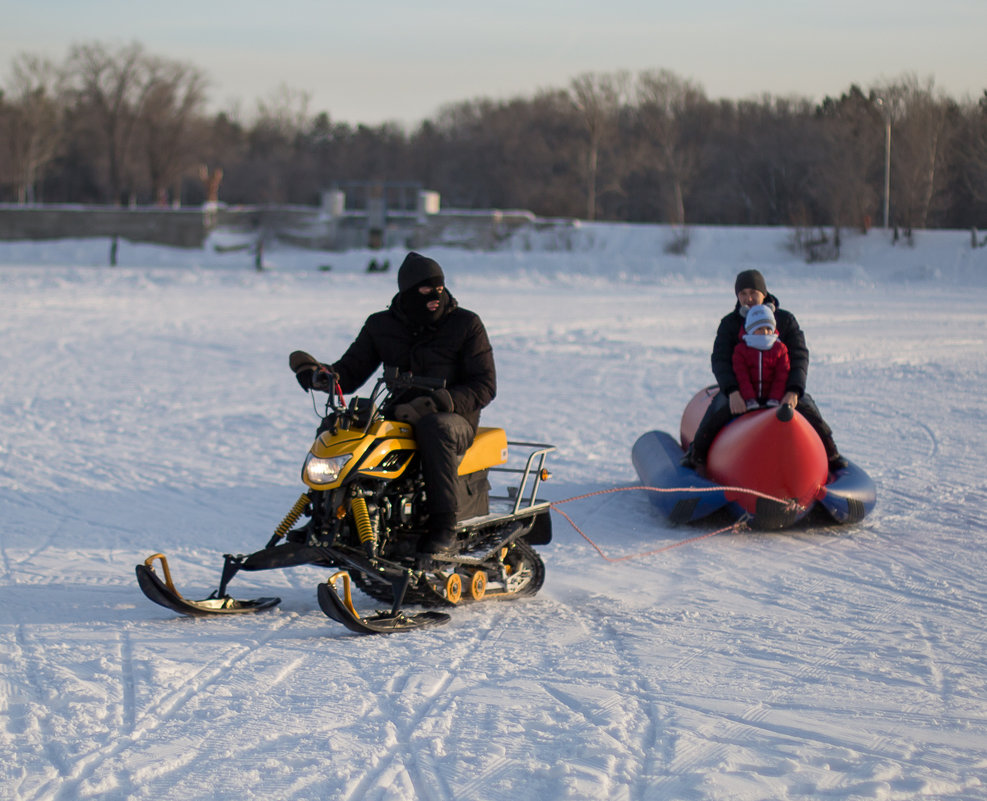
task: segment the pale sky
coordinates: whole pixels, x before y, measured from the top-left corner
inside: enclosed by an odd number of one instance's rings
[[[0,82],[6,83],[12,57],[23,51],[63,60],[73,43],[98,41],[117,46],[139,41],[151,54],[194,63],[209,77],[211,109],[239,108],[248,119],[261,99],[269,98],[282,86],[310,95],[309,113],[328,112],[332,121],[375,124],[392,120],[412,127],[446,103],[478,98],[530,97],[539,89],[564,88],[581,73],[664,68],[702,85],[709,97],[737,99],[762,95],[838,96],[854,82],[864,87],[909,73],[928,79],[956,100],[979,97],[987,86],[987,0],[677,0],[570,0],[566,1],[475,0],[281,0],[275,3],[252,0],[0,0]]]

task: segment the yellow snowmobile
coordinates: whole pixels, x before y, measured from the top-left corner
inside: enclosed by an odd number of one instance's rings
[[[508,441],[504,429],[481,427],[458,467],[458,521],[454,546],[423,565],[416,563],[417,543],[426,533],[425,489],[412,425],[389,418],[391,398],[410,388],[433,390],[444,384],[386,368],[369,398],[352,397],[347,405],[337,383],[325,388],[329,391],[315,440],[304,461],[301,477],[307,488],[275,530],[265,547],[251,554],[226,555],[218,588],[204,600],[186,600],[175,587],[165,555],[155,554],[136,566],[138,584],[150,600],[187,616],[254,612],[278,605],[280,598],[236,599],[227,594],[228,583],[241,570],[253,571],[312,564],[338,570],[316,589],[320,608],[331,618],[358,633],[384,633],[446,623],[451,616],[433,609],[407,613],[405,605],[431,607],[534,595],[544,582],[544,563],[533,547],[551,541],[550,503],[537,498],[541,483],[549,477],[545,458],[555,447],[541,443]],[[366,616],[357,611],[353,601],[353,587],[390,607]],[[503,494],[491,494],[490,478],[503,478]],[[297,351],[291,358],[294,363],[308,355]]]

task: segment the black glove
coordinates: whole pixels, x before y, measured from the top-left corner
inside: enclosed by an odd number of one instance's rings
[[[307,369],[303,370],[300,370],[295,373],[295,377],[299,384],[306,392],[312,389],[312,379],[315,373],[315,369]]]
[[[333,390],[338,379],[338,375],[334,373],[330,367],[319,362],[315,358],[303,351],[293,351],[289,358],[289,364],[294,373],[300,386],[307,391],[314,389],[329,392]]]
[[[454,412],[454,403],[451,395],[447,389],[443,388],[434,391],[430,396],[439,412]]]
[[[394,409],[395,418],[413,425],[426,415],[441,412],[453,412],[454,404],[450,393],[445,389],[439,389],[428,395],[420,396],[407,403],[397,405]]]
[[[394,415],[396,419],[414,425],[423,417],[427,415],[436,413],[438,409],[431,396],[420,396],[407,403],[397,405],[394,409]]]
[[[300,369],[296,374],[296,379],[301,387],[307,391],[312,390],[318,390],[332,393],[338,380],[338,375],[325,365],[317,368]]]
[[[324,365],[311,372],[311,385],[312,389],[328,392],[333,392],[338,381],[338,375],[328,367]]]

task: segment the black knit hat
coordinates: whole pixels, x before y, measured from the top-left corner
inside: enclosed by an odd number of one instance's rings
[[[438,279],[444,283],[444,274],[439,264],[434,260],[415,252],[409,252],[400,266],[398,273],[398,288],[401,293],[413,288],[424,281]]]
[[[757,269],[749,269],[741,272],[737,275],[735,283],[735,294],[739,294],[743,289],[752,289],[760,292],[765,296],[768,294],[764,277]]]

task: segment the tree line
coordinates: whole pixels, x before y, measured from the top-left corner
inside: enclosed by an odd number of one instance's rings
[[[0,200],[7,202],[197,205],[218,185],[219,199],[230,204],[318,204],[324,189],[351,181],[412,181],[439,192],[444,207],[526,209],[542,216],[635,222],[860,227],[888,222],[907,228],[984,226],[987,215],[987,89],[979,99],[951,99],[932,82],[908,75],[863,89],[857,85],[820,103],[799,97],[764,96],[740,101],[709,98],[701,86],[666,69],[579,75],[566,86],[508,99],[472,99],[447,105],[409,131],[394,122],[373,126],[334,121],[326,111],[310,112],[308,95],[285,87],[259,103],[248,120],[237,111],[207,112],[207,75],[195,65],[151,54],[138,42],[123,47],[91,42],[73,46],[61,64],[25,52],[13,58],[0,98]]]

